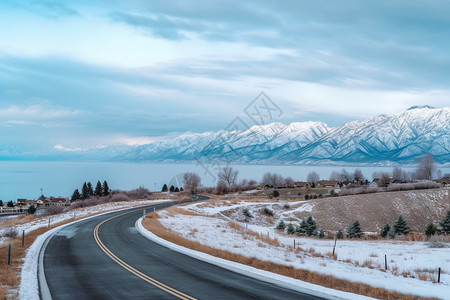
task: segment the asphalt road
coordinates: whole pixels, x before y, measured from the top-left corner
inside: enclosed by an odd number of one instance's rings
[[[323,299],[259,281],[173,251],[147,239],[140,234],[135,227],[136,220],[142,216],[142,209],[135,211],[123,211],[100,216],[70,225],[57,232],[48,243],[43,256],[43,263],[45,276],[52,299],[75,299],[79,300],[92,299],[284,299]],[[147,207],[147,212],[154,207],[159,208],[167,207],[167,203]]]

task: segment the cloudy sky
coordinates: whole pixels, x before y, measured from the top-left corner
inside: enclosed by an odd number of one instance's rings
[[[45,152],[51,150],[85,149],[116,144],[140,144],[185,132],[201,132],[224,129],[263,90],[284,112],[276,121],[286,122],[320,120],[332,125],[385,113],[397,113],[413,105],[448,106],[450,91],[450,4],[446,1],[388,1],[384,2],[354,1],[248,1],[84,0],[65,1],[55,0],[1,0],[0,6],[0,156],[15,153]]]

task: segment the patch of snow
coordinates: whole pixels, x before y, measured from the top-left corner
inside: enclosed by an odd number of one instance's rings
[[[331,259],[326,255],[332,252],[334,240],[308,238],[281,234],[272,226],[263,226],[257,223],[252,219],[250,223],[238,222],[244,228],[277,239],[281,246],[277,247],[264,242],[253,235],[229,227],[229,219],[177,214],[173,216],[165,214],[160,214],[162,224],[183,237],[211,247],[242,255],[311,271],[326,275],[330,275],[346,280],[357,282],[406,294],[413,294],[425,297],[436,297],[442,299],[450,299],[450,243],[447,248],[430,248],[429,243],[423,242],[389,241],[360,241],[338,240],[336,248],[338,260]],[[215,206],[199,203],[183,207],[201,214],[223,216],[222,211],[236,209],[237,213],[244,207],[259,209],[269,204],[265,203],[240,203],[233,205],[229,203],[223,206]],[[437,270],[441,267],[441,285],[429,281],[418,280],[418,276],[422,271],[426,274],[437,279]],[[308,211],[312,206],[308,202],[293,209]],[[384,272],[384,255],[387,255],[388,270]],[[297,252],[293,248],[294,239],[296,242]],[[317,253],[324,257],[316,257],[313,253]],[[362,267],[365,263],[373,267]],[[297,251],[300,246],[305,251]]]

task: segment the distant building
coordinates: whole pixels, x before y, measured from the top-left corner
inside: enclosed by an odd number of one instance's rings
[[[306,182],[294,182],[294,184],[293,184],[295,188],[310,188],[310,183]]]
[[[336,188],[340,187],[339,182],[340,181],[334,180],[321,180],[317,182],[317,187],[330,188]]]

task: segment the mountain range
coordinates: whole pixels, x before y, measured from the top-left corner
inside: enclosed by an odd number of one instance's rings
[[[163,140],[140,146],[110,146],[94,150],[65,153],[60,153],[61,157],[76,159],[85,158],[92,160],[124,161],[176,162],[225,160],[232,163],[273,164],[356,164],[381,165],[414,163],[422,155],[429,153],[433,154],[436,161],[443,164],[450,162],[450,108],[433,108],[426,106],[420,107],[416,106],[397,114],[377,116],[366,120],[354,121],[333,128],[322,122],[297,122],[287,125],[276,123],[254,126],[245,131],[226,131],[184,134],[175,138]]]

